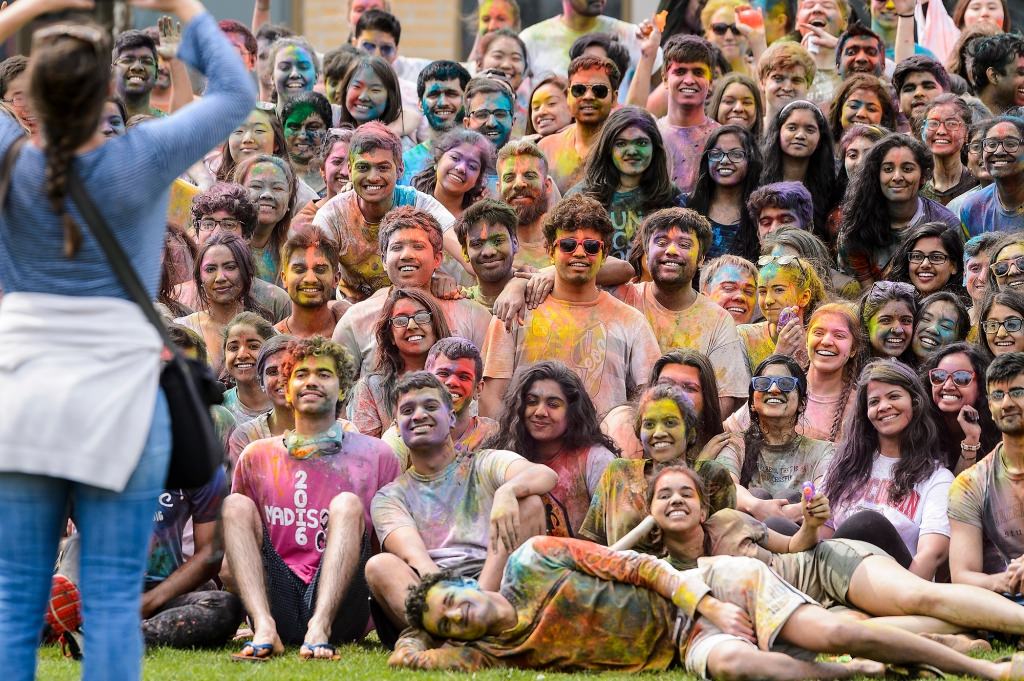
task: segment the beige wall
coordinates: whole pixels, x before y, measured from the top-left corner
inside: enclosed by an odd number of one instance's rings
[[[392,9],[401,20],[402,26],[401,54],[431,59],[460,59],[460,41],[458,3],[454,0],[392,0]],[[350,29],[347,23],[348,0],[301,0],[301,4],[296,0],[297,12],[303,19],[299,30],[312,41],[317,50],[324,51],[337,47],[347,38]]]

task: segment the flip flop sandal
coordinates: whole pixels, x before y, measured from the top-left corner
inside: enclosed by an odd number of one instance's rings
[[[243,644],[240,652],[231,655],[231,659],[235,661],[254,662],[265,662],[274,656],[274,645],[270,643],[255,644],[253,641],[248,641]],[[251,649],[251,654],[245,654],[246,649]],[[263,651],[268,651],[265,655],[259,654]]]
[[[341,655],[337,653],[335,646],[331,644],[327,643],[309,644],[303,643],[299,651],[307,651],[311,654],[307,656],[300,653],[299,658],[304,661],[313,660],[336,661],[341,659]],[[328,650],[332,655],[326,657],[322,656],[315,656],[318,649]]]
[[[901,680],[922,678],[941,679],[947,679],[946,674],[936,667],[925,663],[910,663],[898,665],[886,665],[885,678]]]

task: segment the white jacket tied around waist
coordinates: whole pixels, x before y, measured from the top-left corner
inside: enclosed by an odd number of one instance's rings
[[[16,292],[5,295],[0,303],[0,471],[54,477],[121,492],[137,465],[150,428],[159,382],[162,340],[134,302],[108,297],[82,297]]]

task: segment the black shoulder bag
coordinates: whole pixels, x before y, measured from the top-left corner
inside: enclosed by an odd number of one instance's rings
[[[163,367],[160,382],[167,400],[171,419],[172,449],[165,489],[187,489],[199,487],[209,482],[224,458],[223,448],[216,436],[209,407],[222,402],[223,388],[206,364],[186,357],[171,339],[134,269],[83,185],[73,166],[68,175],[69,193],[129,296],[139,307],[147,319],[156,329],[172,357]],[[13,143],[5,158],[0,183],[0,210],[3,205],[15,159],[26,138],[22,137]]]

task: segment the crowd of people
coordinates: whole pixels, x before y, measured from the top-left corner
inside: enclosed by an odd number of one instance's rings
[[[296,645],[303,659],[339,660],[338,646],[375,632],[396,667],[467,670],[489,667],[644,670],[680,667],[701,678],[837,679],[885,675],[888,663],[1003,681],[1024,681],[1024,653],[999,663],[968,655],[1024,640],[1024,164],[1024,37],[1012,31],[1008,0],[940,0],[799,1],[689,0],[636,25],[603,15],[605,0],[562,0],[562,14],[522,28],[517,0],[481,0],[468,61],[422,59],[401,52],[401,8],[383,0],[348,0],[350,41],[325,53],[270,17],[270,0],[256,0],[251,26],[215,18],[196,0],[132,0],[164,14],[155,27],[110,35],[66,11],[89,10],[93,0],[17,0],[0,8],[0,43],[32,23],[32,54],[0,61],[0,634],[12,680],[33,678],[39,641],[55,639],[84,660],[86,678],[138,679],[143,646],[239,646],[233,659],[261,663]],[[163,480],[173,442],[160,368],[170,355],[108,261],[73,187],[90,193],[140,277],[175,346],[215,375],[224,393],[209,415],[224,459],[202,487],[169,490]]]

